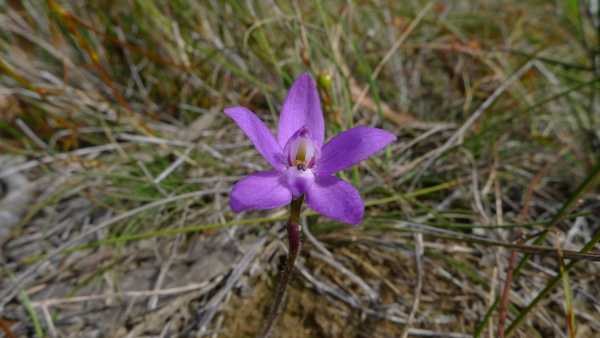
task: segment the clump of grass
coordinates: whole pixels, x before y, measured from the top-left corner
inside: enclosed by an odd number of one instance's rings
[[[384,154],[341,176],[359,183],[368,207],[363,227],[351,230],[307,212],[303,219],[315,236],[300,260],[293,298],[298,303],[282,322],[281,337],[295,324],[323,337],[369,331],[373,336],[423,332],[483,336],[496,331],[498,316],[495,305],[503,286],[511,250],[517,250],[520,264],[515,268],[506,313],[506,336],[560,336],[576,323],[579,336],[595,336],[600,330],[595,312],[597,263],[593,263],[599,220],[598,167],[600,115],[597,13],[590,13],[589,1],[573,0],[549,3],[510,1],[396,2],[316,1],[240,2],[154,1],[94,2],[22,0],[4,2],[0,9],[0,152],[23,158],[21,164],[0,168],[3,180],[18,172],[26,175],[36,188],[36,197],[20,221],[1,242],[0,318],[19,322],[11,327],[17,336],[54,330],[61,334],[99,330],[113,336],[122,333],[180,335],[219,332],[234,337],[253,330],[232,324],[254,316],[226,306],[228,301],[238,304],[254,300],[236,295],[234,285],[263,291],[267,287],[251,265],[272,271],[283,214],[259,213],[237,218],[227,209],[227,190],[243,174],[266,167],[242,136],[220,113],[225,105],[240,104],[251,108],[267,121],[275,119],[290,81],[304,70],[317,77],[330,135],[356,124],[376,125],[395,132],[400,140]],[[85,299],[71,307],[58,306],[51,317],[42,312],[42,299],[109,294],[103,301]],[[416,279],[413,233],[424,234],[422,294],[412,294]],[[129,285],[143,285],[152,280],[147,295],[153,301],[128,303],[113,297]],[[330,310],[300,303],[315,298],[349,315],[367,314],[359,326],[341,330],[346,322]],[[206,281],[191,272],[203,260],[223,269]],[[193,275],[199,285],[188,294],[179,293],[177,282]],[[267,238],[252,257],[246,248],[256,238]],[[421,296],[410,328],[405,326],[416,296]],[[25,308],[14,297],[22,294],[30,300]],[[366,295],[366,289],[378,290],[375,302]],[[518,231],[524,243],[511,242]],[[73,317],[82,318],[80,327],[74,328]],[[115,319],[110,310],[124,314]]]

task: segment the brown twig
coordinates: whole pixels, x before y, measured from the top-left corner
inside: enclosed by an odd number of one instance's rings
[[[559,154],[547,162],[536,174],[531,180],[527,187],[526,193],[525,193],[522,204],[523,206],[519,214],[518,219],[525,221],[529,219],[529,211],[534,195],[535,191],[542,180],[555,165],[556,162],[563,156],[564,150],[562,150]]]

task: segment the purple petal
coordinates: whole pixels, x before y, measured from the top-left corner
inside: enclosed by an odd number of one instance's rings
[[[352,166],[381,150],[397,138],[391,133],[381,129],[360,126],[345,131],[337,135],[322,147],[321,156],[318,160],[316,170],[319,175],[329,175]]]
[[[290,204],[292,197],[291,191],[282,183],[281,175],[276,171],[265,171],[254,173],[245,177],[235,184],[230,195],[230,207],[235,212],[240,212],[246,210],[258,210],[275,208]]]
[[[308,73],[304,73],[296,79],[289,91],[284,103],[281,113],[278,129],[278,141],[281,147],[284,147],[292,135],[301,128],[305,126],[310,131],[312,136],[318,147],[322,146],[324,138],[324,121],[317,89],[314,81]]]
[[[300,197],[303,194],[307,193],[315,180],[315,174],[310,170],[300,170],[295,167],[288,167],[282,174],[283,179],[286,185],[291,192],[294,198]]]
[[[357,190],[350,184],[334,176],[317,176],[315,182],[310,187],[306,195],[307,204],[314,210],[323,215],[335,220],[351,224],[359,224],[362,220],[364,212],[364,204]]]
[[[258,151],[275,169],[280,170],[284,169],[283,157],[282,152],[282,148],[276,141],[270,130],[266,126],[253,112],[243,107],[230,107],[224,109],[225,114],[234,120],[237,125],[241,128],[254,145]]]

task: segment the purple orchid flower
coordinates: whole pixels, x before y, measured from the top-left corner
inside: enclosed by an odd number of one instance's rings
[[[305,195],[308,206],[316,212],[335,220],[351,224],[359,224],[362,220],[364,212],[364,204],[357,190],[350,184],[336,177],[335,173],[350,167],[378,152],[397,138],[393,134],[381,129],[360,126],[341,132],[324,145],[324,121],[317,89],[314,81],[309,74],[305,73],[294,82],[283,105],[276,139],[265,124],[249,109],[242,107],[229,107],[224,110],[225,114],[234,120],[252,142],[257,150],[272,166],[273,170],[253,173],[236,183],[231,192],[230,207],[235,212],[276,208],[289,204],[293,200]]]

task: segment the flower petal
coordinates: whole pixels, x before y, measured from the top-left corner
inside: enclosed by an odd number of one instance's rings
[[[317,176],[315,182],[310,187],[306,195],[307,204],[314,210],[323,215],[335,220],[351,224],[359,224],[362,220],[364,212],[364,204],[357,190],[350,184],[334,176]]]
[[[322,146],[324,138],[324,123],[323,114],[321,108],[319,95],[314,81],[308,73],[304,73],[296,79],[289,91],[284,103],[281,113],[278,129],[278,141],[281,147],[284,147],[290,138],[296,131],[305,126],[310,131],[312,136],[318,147]]]
[[[234,120],[237,125],[241,128],[251,141],[260,154],[277,170],[283,170],[285,166],[283,162],[282,148],[276,141],[270,130],[266,126],[253,112],[246,108],[242,107],[230,107],[224,109],[225,114]]]
[[[379,151],[397,138],[391,133],[381,129],[360,126],[345,131],[337,135],[326,144],[322,148],[320,157],[317,163],[316,170],[319,175],[329,175],[352,166],[357,163],[368,158],[373,154]]]
[[[310,187],[313,183],[315,179],[314,173],[310,170],[300,170],[295,167],[290,167],[281,174],[283,180],[290,191],[291,191],[294,198],[300,197],[303,193],[304,194],[308,192]]]
[[[263,171],[254,173],[245,177],[235,184],[230,195],[230,207],[235,212],[240,212],[246,210],[259,210],[275,208],[289,204],[292,199],[292,195],[290,191],[282,182],[280,174],[276,171]]]

